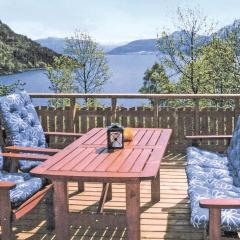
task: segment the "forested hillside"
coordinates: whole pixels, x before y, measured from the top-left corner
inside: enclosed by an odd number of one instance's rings
[[[53,60],[53,57],[59,55],[53,51],[47,48],[43,47],[39,44],[35,42],[23,35],[17,34],[13,31],[5,24],[0,21],[0,75],[23,71],[28,69],[39,68],[44,67],[46,63],[51,64]]]

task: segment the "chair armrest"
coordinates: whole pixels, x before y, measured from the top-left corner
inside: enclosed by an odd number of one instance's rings
[[[35,154],[37,155],[26,154],[22,153],[24,154],[14,153],[0,153],[0,157],[1,156],[14,159],[19,159],[30,160],[39,161],[43,161],[47,160],[49,156],[47,155],[43,155],[37,154],[39,155]]]
[[[227,199],[222,199],[218,198],[220,199],[204,199],[199,202],[200,207],[205,208],[218,208],[222,209],[228,208],[226,209],[236,208],[240,208],[240,199],[231,198]]]
[[[54,154],[60,151],[60,149],[50,148],[37,148],[29,147],[13,146],[6,146],[8,147],[4,147],[4,150],[8,152],[20,152],[37,153],[43,153],[47,154],[51,155],[49,154]]]
[[[201,139],[199,140],[206,139],[227,139],[232,138],[232,135],[197,135],[193,136],[185,136],[186,139],[196,140]]]
[[[5,181],[7,182],[2,181],[1,183],[0,181],[0,190],[9,190],[15,187],[17,185],[13,182],[9,182]]]
[[[84,135],[85,134],[80,133],[76,133],[64,132],[45,132],[44,131],[45,135],[49,136],[53,136],[68,137],[80,137]]]

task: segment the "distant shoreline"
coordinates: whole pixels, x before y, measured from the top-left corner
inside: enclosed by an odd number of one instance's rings
[[[30,68],[21,70],[17,70],[15,71],[2,74],[0,72],[0,77],[7,76],[8,76],[21,73],[34,71],[39,70],[43,70],[47,69],[42,67],[40,68]]]

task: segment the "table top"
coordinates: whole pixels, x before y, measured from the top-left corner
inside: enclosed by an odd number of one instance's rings
[[[124,143],[124,149],[118,149],[108,153],[106,137],[107,139],[106,129],[102,128],[94,128],[66,147],[32,170],[31,173],[47,177],[54,180],[64,178],[68,180],[96,181],[117,182],[123,182],[128,180],[145,179],[150,179],[156,176],[161,164],[161,160],[166,150],[172,131],[171,129],[137,128],[133,128],[133,141]]]

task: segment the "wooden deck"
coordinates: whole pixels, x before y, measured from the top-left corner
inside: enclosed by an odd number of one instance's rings
[[[187,182],[184,168],[185,160],[185,156],[169,154],[165,157],[161,167],[161,201],[155,204],[150,204],[150,182],[146,181],[141,184],[141,239],[174,239],[178,240],[183,239],[195,240],[202,239],[202,233],[192,228],[189,224],[189,206],[187,194]],[[34,239],[50,240],[55,239],[54,232],[47,232],[46,227],[46,222],[44,219],[44,209],[45,205],[42,204],[30,214],[26,216],[14,226],[14,231],[17,239],[27,239],[36,240]],[[88,227],[75,226],[71,228],[72,239],[90,240],[106,240],[111,239],[115,240],[126,239],[126,229],[110,228],[100,228],[94,223]],[[100,195],[102,186],[99,184],[87,183],[85,192],[71,197],[70,200],[70,211],[77,211],[83,210],[87,211],[96,211],[97,205]],[[113,184],[113,199],[105,205],[105,212],[114,211],[119,214],[125,210],[125,189],[124,185],[118,184]],[[77,183],[69,183],[69,194],[71,195],[77,188]]]

